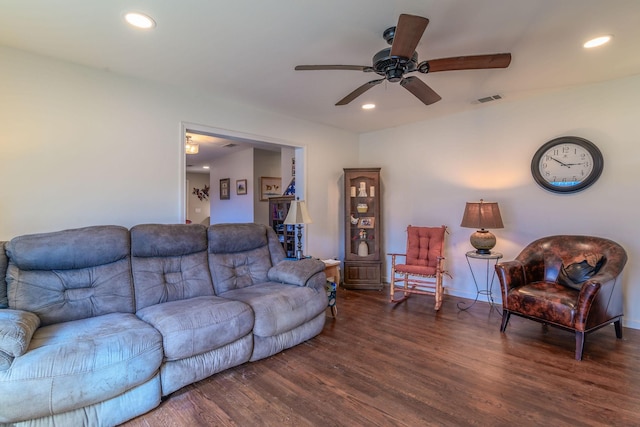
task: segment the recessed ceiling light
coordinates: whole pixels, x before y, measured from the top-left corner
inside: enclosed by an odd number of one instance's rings
[[[125,14],[125,20],[131,25],[137,28],[146,29],[150,29],[155,27],[156,25],[155,21],[147,15],[141,13],[133,12]]]
[[[586,48],[591,48],[600,46],[610,41],[612,37],[611,35],[604,35],[606,36],[602,36],[594,38],[584,43],[583,47]]]
[[[203,169],[210,169],[210,166],[203,166]]]
[[[373,109],[375,108],[375,104],[369,103],[368,104],[364,104],[362,105],[362,109],[369,110],[369,109]]]

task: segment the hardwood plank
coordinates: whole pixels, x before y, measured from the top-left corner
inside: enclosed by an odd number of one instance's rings
[[[433,297],[417,295],[398,305],[388,304],[386,291],[351,291],[340,288],[338,292],[338,316],[334,320],[329,311],[323,333],[311,340],[263,360],[238,366],[186,387],[169,396],[157,409],[124,424],[128,427],[219,426],[317,426],[389,425],[404,426],[434,425],[445,426],[480,425],[505,426],[571,426],[640,425],[640,331],[624,328],[622,340],[616,340],[613,325],[587,335],[583,362],[574,360],[574,334],[513,316],[505,334],[499,332],[500,316],[481,301],[464,313],[456,309],[459,298],[446,296],[441,311],[433,311]]]

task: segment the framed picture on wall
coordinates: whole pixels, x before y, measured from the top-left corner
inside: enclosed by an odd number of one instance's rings
[[[268,201],[269,197],[274,197],[281,196],[282,194],[281,177],[261,177],[260,182],[260,201]]]
[[[230,178],[226,178],[224,179],[220,179],[220,200],[226,200],[230,199]]]
[[[237,195],[246,195],[247,193],[247,179],[242,179],[240,180],[236,180],[236,191]]]

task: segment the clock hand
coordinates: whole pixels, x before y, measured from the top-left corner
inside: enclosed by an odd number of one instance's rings
[[[557,158],[549,157],[553,160],[559,163],[563,166],[570,167],[570,165],[564,163],[559,160],[555,159]]]

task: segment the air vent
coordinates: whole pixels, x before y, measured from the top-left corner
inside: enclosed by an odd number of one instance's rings
[[[477,102],[482,103],[490,102],[496,100],[502,99],[501,95],[496,94],[496,95],[491,96],[478,99]]]

